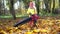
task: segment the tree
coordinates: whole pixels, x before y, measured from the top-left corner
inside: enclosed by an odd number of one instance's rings
[[[0,14],[1,16],[1,12],[2,6],[1,8],[2,4],[2,0],[0,0]]]
[[[16,18],[15,12],[14,9],[14,5],[13,7],[14,3],[14,0],[10,0],[10,12],[15,20]]]
[[[2,5],[3,11],[4,16],[6,12],[5,10],[5,7],[4,2],[5,4],[4,0],[1,1],[3,1]]]
[[[59,9],[60,7],[60,0],[59,1]]]
[[[39,3],[40,5],[39,0],[36,0],[35,5],[36,3],[37,13],[39,16]]]
[[[44,0],[45,5],[46,9],[47,12],[51,12],[51,0]]]
[[[53,0],[53,6],[52,10],[54,13],[55,9],[55,0]]]

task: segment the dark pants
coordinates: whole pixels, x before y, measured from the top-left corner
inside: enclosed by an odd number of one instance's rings
[[[34,23],[34,25],[32,26],[36,27],[36,24],[37,20],[35,18]]]
[[[21,21],[20,21],[14,25],[14,27],[18,27],[18,25],[22,25],[32,20],[33,20],[34,24],[33,22],[34,26],[36,26],[36,24],[38,16],[32,15],[32,16]]]

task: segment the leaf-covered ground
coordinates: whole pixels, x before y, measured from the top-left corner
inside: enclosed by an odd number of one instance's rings
[[[15,19],[17,20],[9,19],[0,19],[0,34],[60,34],[60,21],[59,17],[44,17],[42,18],[37,20],[37,24],[36,22],[37,27],[33,27],[31,28],[28,23],[21,26],[15,27],[13,27],[14,24],[21,20],[24,20],[20,18]]]

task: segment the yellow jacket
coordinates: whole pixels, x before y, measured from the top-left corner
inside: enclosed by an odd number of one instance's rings
[[[33,14],[31,15],[36,14],[37,14],[37,11],[33,8],[34,9],[28,8],[27,14]]]

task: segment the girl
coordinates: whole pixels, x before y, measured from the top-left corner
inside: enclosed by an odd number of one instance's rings
[[[36,26],[37,19],[40,17],[37,15],[36,7],[35,6],[35,2],[34,4],[33,0],[31,0],[29,4],[29,7],[27,13],[29,16],[30,17],[33,19],[29,22],[31,26],[31,27]]]

